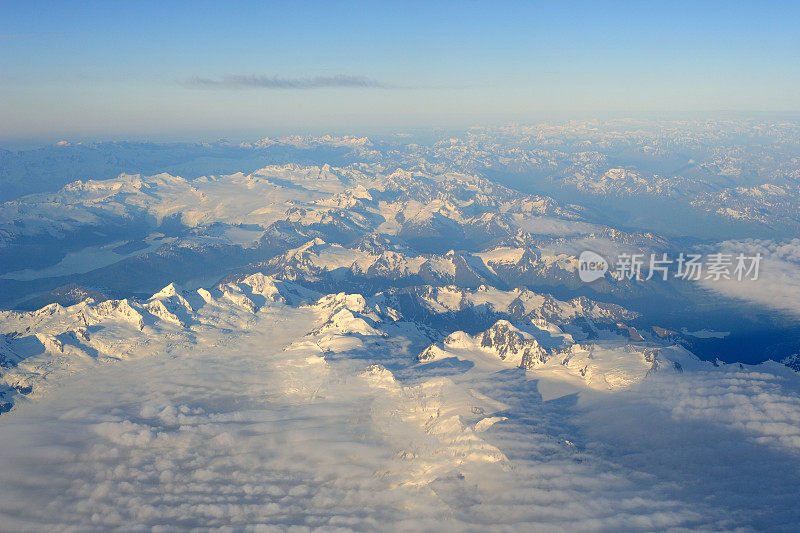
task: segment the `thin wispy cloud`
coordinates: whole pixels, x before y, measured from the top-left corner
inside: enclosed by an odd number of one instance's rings
[[[86,34],[0,34],[0,39],[62,39],[75,38],[86,37]]]
[[[307,89],[330,88],[394,88],[390,85],[364,76],[341,75],[291,78],[263,75],[231,75],[216,79],[194,76],[184,83],[189,86],[207,88],[232,88],[236,89],[249,88],[272,89]]]

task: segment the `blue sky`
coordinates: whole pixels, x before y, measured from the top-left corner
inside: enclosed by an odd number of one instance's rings
[[[67,138],[189,138],[195,136],[251,136],[297,132],[354,132],[527,121],[549,116],[582,117],[600,114],[626,116],[645,112],[800,111],[800,2],[550,2],[225,2],[0,2],[0,7],[0,140]]]

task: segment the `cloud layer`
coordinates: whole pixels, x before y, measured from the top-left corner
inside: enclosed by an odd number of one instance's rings
[[[789,312],[800,317],[800,238],[784,242],[750,239],[741,241],[725,241],[719,245],[719,252],[732,254],[743,253],[750,256],[760,253],[763,258],[759,270],[758,280],[702,280],[700,283],[707,288],[723,295],[749,301],[775,309]]]
[[[498,372],[435,377],[404,386],[383,368],[361,373],[365,360],[319,358],[319,347],[303,342],[281,348],[313,325],[315,316],[305,309],[269,308],[257,328],[234,339],[206,336],[195,349],[180,348],[70,376],[46,393],[3,415],[0,445],[4,489],[0,493],[0,523],[12,530],[163,530],[230,527],[239,530],[308,529],[349,530],[551,530],[647,531],[673,529],[718,530],[785,528],[797,523],[796,483],[800,462],[800,404],[797,375],[774,363],[751,369],[698,363],[698,369],[655,374],[628,392],[542,402],[537,394],[536,373]],[[487,430],[473,431],[464,421],[474,415],[505,415]]]

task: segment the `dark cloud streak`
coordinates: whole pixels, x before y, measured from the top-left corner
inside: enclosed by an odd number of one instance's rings
[[[394,88],[386,84],[367,77],[346,75],[320,76],[297,78],[283,78],[276,76],[254,75],[231,75],[216,79],[194,76],[184,83],[189,86],[207,88],[233,88],[237,89],[248,88],[273,89],[306,89],[329,88]]]

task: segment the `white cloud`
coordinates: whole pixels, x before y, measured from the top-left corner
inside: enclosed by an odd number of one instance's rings
[[[798,513],[794,499],[800,466],[800,400],[797,375],[775,363],[769,363],[761,367],[739,369],[738,365],[680,374],[661,374],[653,377],[634,390],[617,394],[597,403],[587,404],[580,423],[586,428],[587,449],[606,457],[624,470],[637,471],[654,479],[675,497],[712,505],[715,514],[727,508],[728,522],[720,515],[720,526],[726,529],[744,525],[757,528],[791,528],[796,521]]]
[[[718,252],[733,254],[743,253],[750,256],[760,253],[763,257],[759,270],[758,280],[704,280],[700,282],[705,288],[723,295],[756,303],[771,308],[789,312],[795,315],[800,315],[800,238],[785,242],[778,242],[763,240],[748,239],[743,241],[727,241],[720,244]]]

